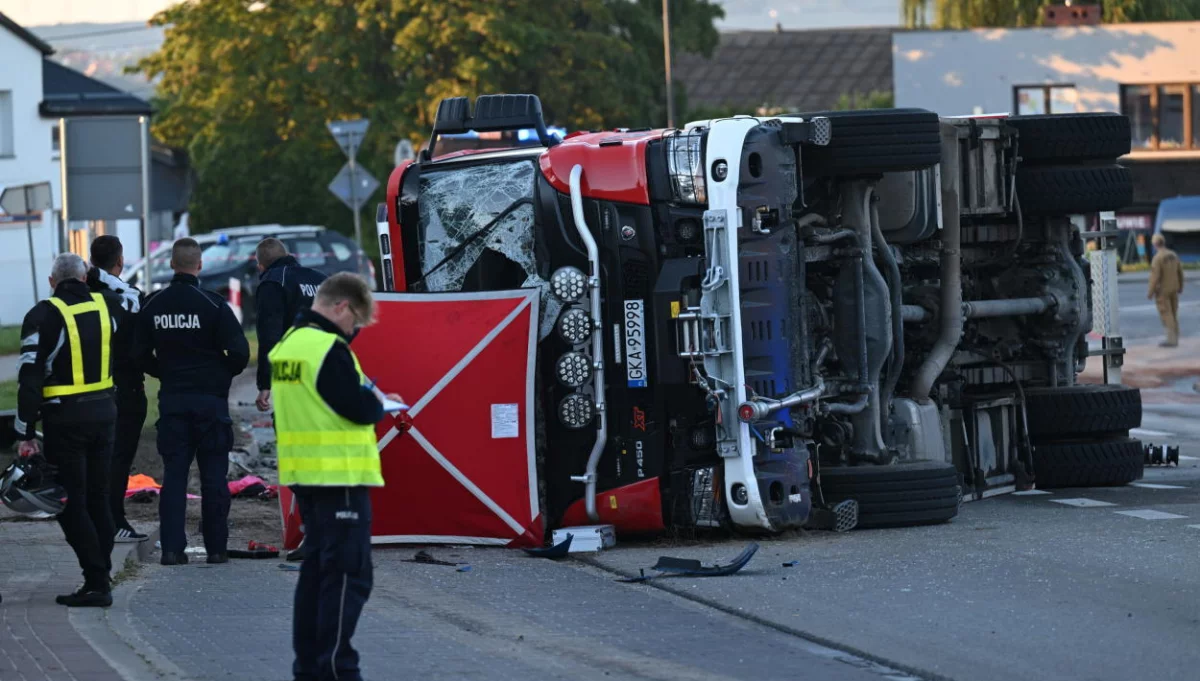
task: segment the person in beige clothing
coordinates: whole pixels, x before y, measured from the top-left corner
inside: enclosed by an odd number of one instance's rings
[[[1159,345],[1163,347],[1176,347],[1179,339],[1178,305],[1184,284],[1184,276],[1180,259],[1174,251],[1167,248],[1162,233],[1153,235],[1152,242],[1155,252],[1151,265],[1148,298],[1154,299],[1167,335],[1166,341]]]

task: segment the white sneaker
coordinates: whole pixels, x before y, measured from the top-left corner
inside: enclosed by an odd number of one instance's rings
[[[134,543],[144,541],[148,539],[147,535],[138,532],[128,527],[118,529],[113,540],[117,543]]]

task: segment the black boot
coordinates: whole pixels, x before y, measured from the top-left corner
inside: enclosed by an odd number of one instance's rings
[[[110,589],[85,585],[73,593],[56,597],[56,603],[69,607],[110,607],[113,603]]]
[[[223,564],[228,562],[229,558],[227,552],[219,552],[208,554],[206,561],[209,564]]]
[[[183,565],[188,563],[188,558],[185,553],[163,552],[161,557],[160,564],[166,566]]]

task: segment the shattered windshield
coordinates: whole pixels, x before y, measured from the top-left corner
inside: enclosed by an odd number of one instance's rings
[[[536,173],[535,165],[529,160],[465,167],[423,173],[420,182],[419,216],[422,229],[419,246],[421,269],[427,291],[461,291],[468,274],[485,252],[492,251],[505,257],[525,272],[524,288],[540,288],[541,308],[540,338],[544,338],[552,329],[561,305],[549,295],[548,282],[539,275],[535,261],[534,232],[535,215],[533,201]]]

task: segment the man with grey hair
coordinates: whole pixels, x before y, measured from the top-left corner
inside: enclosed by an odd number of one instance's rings
[[[15,423],[21,457],[43,455],[56,469],[56,480],[67,492],[67,504],[57,520],[76,555],[84,575],[84,584],[77,592],[57,597],[58,604],[74,607],[106,607],[112,604],[110,578],[114,531],[109,502],[110,472],[116,414],[111,369],[111,339],[121,317],[121,304],[90,291],[86,282],[88,266],[79,255],[64,252],[55,258],[49,279],[53,296],[36,304],[24,317],[18,383],[18,413]],[[36,422],[41,421],[44,443],[36,439]]]

